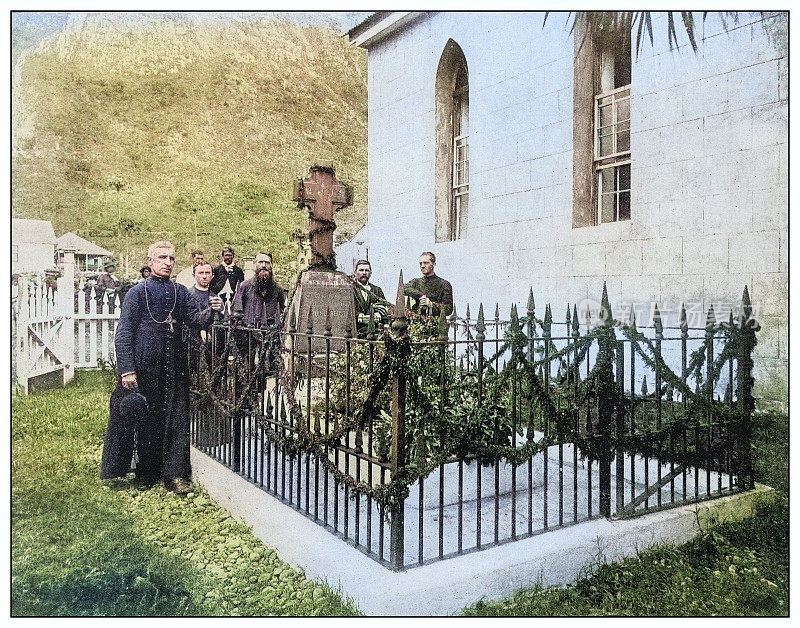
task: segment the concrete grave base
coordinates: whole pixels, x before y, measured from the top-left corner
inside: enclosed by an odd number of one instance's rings
[[[657,543],[682,543],[691,539],[705,522],[744,518],[752,514],[755,503],[773,490],[760,485],[753,491],[622,520],[594,520],[400,572],[391,571],[203,453],[193,448],[191,454],[194,478],[214,500],[236,517],[251,526],[255,535],[275,550],[284,561],[303,570],[309,578],[323,581],[353,601],[365,615],[424,616],[452,615],[481,599],[498,599],[538,583],[547,586],[567,584],[582,576],[599,563],[619,560]]]

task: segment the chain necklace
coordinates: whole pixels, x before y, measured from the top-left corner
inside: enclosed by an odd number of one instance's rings
[[[174,283],[173,286],[173,304],[166,318],[162,321],[158,321],[153,315],[149,305],[149,300],[147,290],[147,283],[149,280],[145,280],[144,288],[147,311],[152,321],[159,324],[169,323],[170,332],[174,331],[173,326],[174,319],[172,319],[172,313],[177,302],[177,289]]]

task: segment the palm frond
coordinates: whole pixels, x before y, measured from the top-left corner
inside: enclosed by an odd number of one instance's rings
[[[682,11],[681,14],[686,31],[692,48],[695,53],[697,52],[697,45],[695,37],[694,28],[694,23],[693,16],[691,11]]]

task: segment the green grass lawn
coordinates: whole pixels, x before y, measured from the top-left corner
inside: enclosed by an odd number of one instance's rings
[[[127,482],[118,488],[105,487],[98,474],[111,382],[107,373],[79,373],[75,383],[63,390],[14,398],[12,411],[12,615],[74,616],[81,615],[354,615],[359,611],[323,584],[307,580],[301,572],[287,566],[244,525],[234,520],[201,490],[182,500],[159,486],[145,490],[132,489]]]
[[[183,500],[158,487],[140,491],[125,483],[115,489],[100,482],[98,472],[111,383],[109,373],[81,373],[67,389],[14,398],[12,406],[12,616],[149,615],[355,615],[359,611],[324,584],[310,581],[289,566],[200,490]],[[502,601],[480,602],[462,612],[467,615],[524,616],[655,615],[786,615],[788,611],[788,423],[785,415],[767,414],[755,418],[756,479],[778,489],[776,502],[762,507],[757,518],[715,527],[682,547],[658,547],[641,553],[638,558],[599,567],[592,575],[564,588],[532,587]]]

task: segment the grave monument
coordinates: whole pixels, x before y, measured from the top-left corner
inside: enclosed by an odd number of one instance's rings
[[[308,266],[302,273],[291,300],[285,321],[295,320],[295,328],[299,333],[328,334],[334,337],[354,336],[356,331],[356,314],[352,281],[348,274],[336,271],[335,254],[333,250],[333,233],[336,227],[334,219],[336,211],[351,204],[351,192],[349,187],[337,180],[333,166],[312,165],[308,177],[295,182],[293,200],[298,203],[298,207],[307,209],[309,217],[308,243],[310,248]],[[323,350],[325,346],[324,338],[314,338],[313,351]],[[342,343],[331,340],[331,348],[337,351]]]

